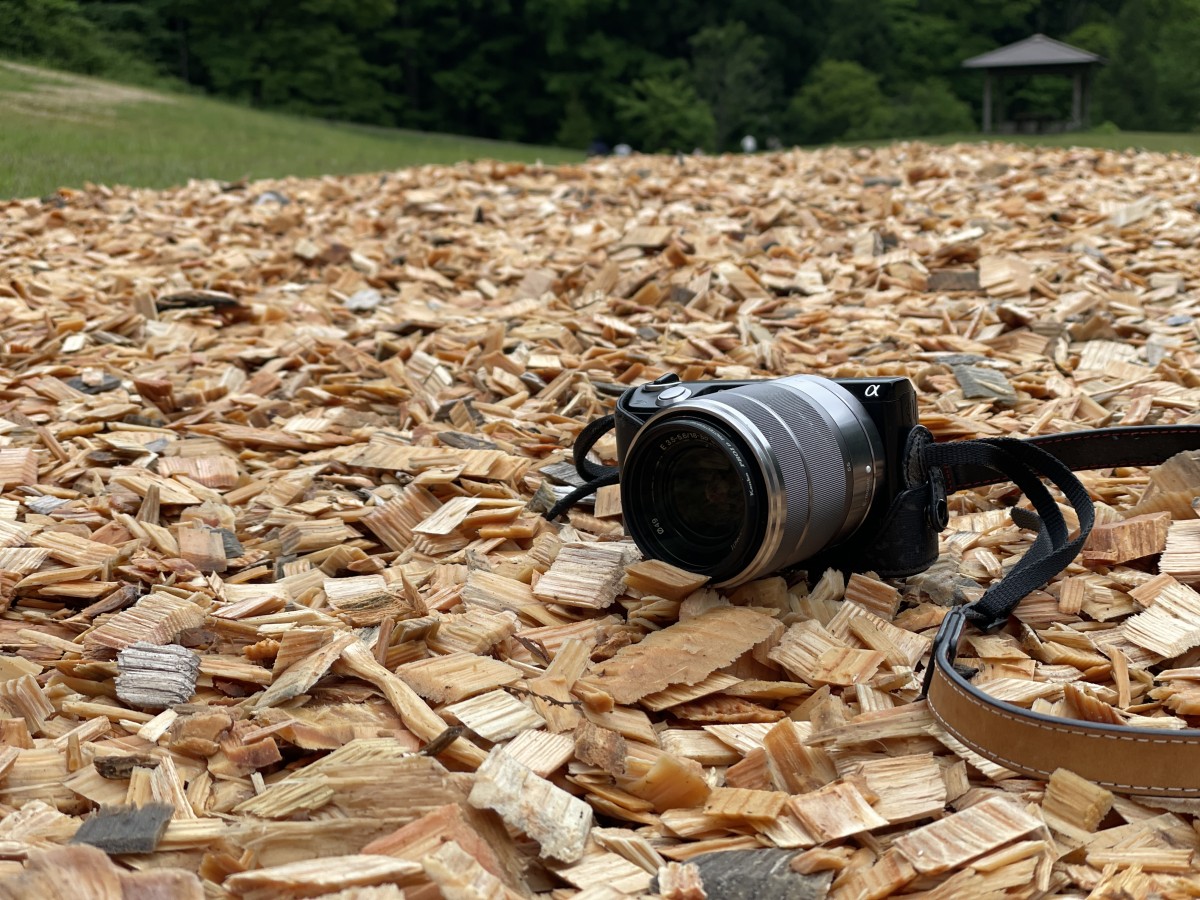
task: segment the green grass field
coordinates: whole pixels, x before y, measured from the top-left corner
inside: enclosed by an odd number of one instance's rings
[[[79,187],[88,182],[156,187],[176,186],[191,178],[235,179],[355,173],[429,163],[449,163],[480,158],[553,163],[579,161],[583,155],[574,151],[446,135],[349,125],[259,111],[187,94],[159,93],[0,60],[0,198],[46,195],[60,187]],[[1200,134],[1082,132],[1062,135],[1012,135],[994,139],[1040,145],[1146,149],[1200,154]],[[924,138],[938,144],[981,140],[979,134],[958,134]],[[877,145],[888,141],[862,142]]]
[[[85,182],[160,187],[182,184],[190,178],[236,179],[333,174],[386,170],[424,163],[449,163],[480,158],[551,163],[579,161],[584,155],[574,151],[444,135],[348,125],[258,111],[189,95],[155,93],[139,89],[0,61],[0,198],[46,195],[60,187],[81,187]]]

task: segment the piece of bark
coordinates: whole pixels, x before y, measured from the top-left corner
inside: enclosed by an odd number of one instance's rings
[[[1016,391],[1002,372],[996,369],[982,366],[954,365],[952,369],[965,399],[981,399],[995,401],[1001,403],[1014,403],[1017,399]]]
[[[926,284],[926,290],[930,292],[979,291],[981,287],[979,270],[974,269],[937,269],[930,272]]]
[[[174,805],[160,803],[153,803],[140,807],[102,807],[96,814],[85,820],[72,839],[72,843],[92,845],[110,854],[151,853],[155,851],[175,811]]]
[[[587,836],[592,824],[592,811],[588,805],[545,780],[508,756],[501,747],[493,748],[478,771],[468,800],[473,807],[494,809],[511,827],[523,832],[539,844],[541,856],[569,863],[582,857]]]
[[[200,658],[193,652],[177,644],[157,645],[139,641],[123,649],[118,655],[119,674],[116,683],[117,696],[125,703],[145,709],[162,709],[188,701],[195,692],[196,681],[200,668]]]
[[[575,758],[587,764],[596,766],[615,776],[625,774],[626,768],[627,745],[624,737],[615,731],[594,724],[588,721],[581,721],[574,732],[575,748],[574,752]]]

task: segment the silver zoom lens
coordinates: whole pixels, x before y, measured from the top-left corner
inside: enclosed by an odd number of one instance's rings
[[[884,472],[882,439],[866,411],[851,393],[830,380],[811,376],[792,376],[727,390],[677,404],[654,416],[638,431],[626,456],[621,479],[626,525],[644,553],[709,576],[720,586],[739,584],[798,563],[849,537],[864,521]]]

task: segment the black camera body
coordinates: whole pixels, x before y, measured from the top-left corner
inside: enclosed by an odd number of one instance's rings
[[[681,381],[670,375],[624,392],[616,405],[615,426],[625,526],[645,555],[711,576],[714,583],[728,586],[788,569],[840,568],[896,576],[923,571],[936,559],[938,534],[946,523],[945,491],[939,473],[926,472],[921,453],[933,436],[919,425],[915,389],[906,377],[835,379],[801,376],[753,381]]]

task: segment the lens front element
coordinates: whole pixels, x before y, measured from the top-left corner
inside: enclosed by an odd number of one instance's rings
[[[745,503],[740,480],[730,459],[712,444],[700,445],[686,445],[672,460],[665,485],[667,492],[665,513],[668,509],[672,517],[671,524],[676,526],[686,538],[709,543],[728,543],[734,536],[745,511]]]
[[[765,485],[744,441],[704,419],[678,415],[667,418],[661,416],[650,432],[640,431],[635,442],[643,447],[642,463],[631,466],[627,463],[622,472],[622,496],[639,496],[637,515],[625,517],[638,545],[649,555],[685,569],[709,574],[714,564],[725,565],[730,558],[750,562],[762,537],[762,525],[766,520],[757,506],[765,494]]]
[[[793,376],[725,390],[677,404],[652,418],[638,432],[627,453],[621,475],[622,502],[627,528],[645,554],[708,576],[721,586],[735,585],[798,563],[853,534],[866,516],[883,471],[882,444],[873,422],[856,398],[834,382],[810,376]]]

